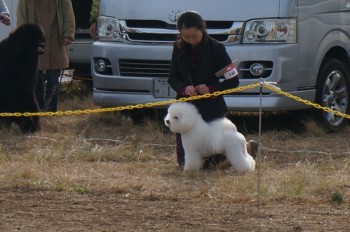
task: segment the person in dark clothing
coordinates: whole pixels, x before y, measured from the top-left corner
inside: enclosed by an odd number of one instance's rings
[[[226,51],[225,46],[209,36],[206,31],[205,23],[200,14],[193,11],[186,11],[180,15],[177,21],[177,28],[180,33],[179,37],[174,45],[168,82],[177,93],[176,99],[188,97],[220,91],[237,87],[239,84],[238,76],[231,78],[216,77],[215,73],[233,63]],[[225,116],[228,111],[223,95],[218,96],[191,101],[198,109],[204,121],[209,122]],[[204,161],[204,168],[208,168],[214,165],[216,167],[227,162],[225,155],[215,155]],[[178,164],[184,166],[184,150],[182,146],[181,138],[181,134],[176,134],[176,148]],[[254,153],[256,149],[256,143],[251,142],[247,144],[248,151],[254,158]],[[254,146],[254,151],[250,148]]]

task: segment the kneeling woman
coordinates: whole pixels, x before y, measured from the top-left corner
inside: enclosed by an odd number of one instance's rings
[[[177,28],[180,33],[178,40],[174,43],[169,80],[168,81],[170,85],[177,93],[177,98],[188,97],[220,91],[237,87],[239,84],[239,80],[237,76],[233,78],[226,79],[219,81],[220,77],[216,77],[215,73],[232,63],[232,62],[223,45],[209,36],[206,31],[205,23],[201,16],[196,12],[192,11],[188,11],[181,14],[177,21]],[[213,97],[191,101],[198,109],[203,119],[207,122],[224,117],[228,111],[223,95]],[[226,156],[221,155],[214,155],[206,160],[204,164],[204,168],[227,166]],[[178,164],[182,167],[184,164],[184,151],[181,140],[181,135],[177,133],[176,138],[176,148]],[[254,158],[257,148],[257,144],[252,140],[247,146],[248,151]]]

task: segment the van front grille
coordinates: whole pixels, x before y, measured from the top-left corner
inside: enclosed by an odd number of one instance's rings
[[[147,33],[128,33],[129,40],[132,41],[151,41],[166,42],[170,42],[170,41],[174,42],[176,39],[177,35],[173,34],[165,34]]]
[[[137,33],[129,33],[128,36],[131,41],[149,41],[168,42],[173,42],[177,39],[177,35],[171,34],[163,34],[149,33],[145,34]],[[219,34],[214,34],[209,36],[213,37],[212,38],[220,42],[224,42],[228,40],[229,39],[229,35]]]
[[[119,61],[119,67],[120,75],[122,76],[143,77],[167,77],[169,76],[170,66],[170,61],[148,60],[136,60],[126,59],[122,59],[120,60]]]
[[[179,33],[177,29],[175,24],[170,24],[166,22],[158,20],[119,20],[123,38],[128,41],[142,43],[173,43]],[[207,29],[208,34],[213,38],[225,44],[238,44],[243,33],[243,22],[223,21],[206,21]]]
[[[125,22],[127,27],[134,28],[149,28],[168,29],[177,30],[176,25],[174,24],[169,24],[163,21],[157,20],[126,20]],[[232,21],[206,21],[206,28],[209,29],[226,29],[232,27],[233,23]]]

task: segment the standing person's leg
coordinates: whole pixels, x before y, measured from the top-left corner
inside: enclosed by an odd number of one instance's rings
[[[47,70],[46,73],[46,78],[47,82],[46,89],[46,95],[45,99],[46,101],[47,111],[54,112],[58,111],[57,110],[58,101],[59,89],[59,78],[61,73],[60,70]]]
[[[44,72],[41,70],[39,70],[37,76],[37,82],[35,88],[35,96],[39,106],[40,111],[41,110],[43,110],[45,105],[44,87],[44,82],[43,78]]]

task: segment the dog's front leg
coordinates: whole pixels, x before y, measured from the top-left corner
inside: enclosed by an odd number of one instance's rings
[[[204,160],[203,159],[199,153],[193,152],[185,152],[185,162],[184,169],[185,171],[192,170],[200,170],[202,168]]]

